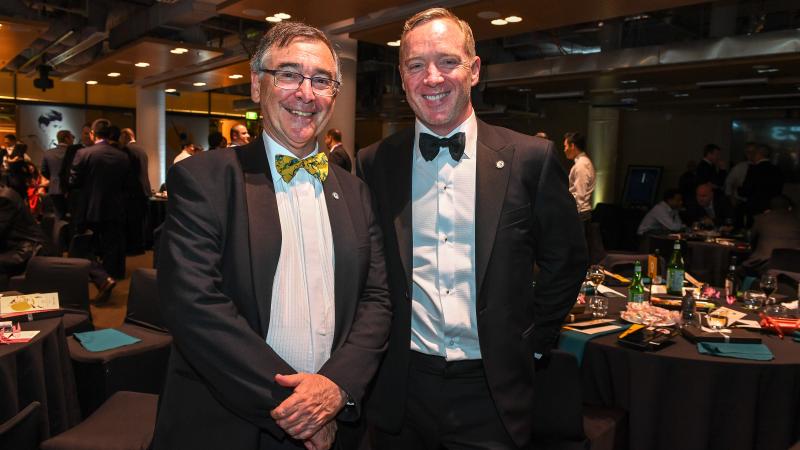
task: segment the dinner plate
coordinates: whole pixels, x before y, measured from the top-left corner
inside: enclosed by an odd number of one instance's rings
[[[640,315],[633,312],[627,311],[623,311],[621,314],[621,318],[626,321],[631,323],[642,324],[647,324]],[[675,320],[671,318],[666,318],[668,319],[657,322],[650,324],[653,326],[672,326],[676,324]]]

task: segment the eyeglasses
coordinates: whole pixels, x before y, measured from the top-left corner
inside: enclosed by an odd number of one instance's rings
[[[333,96],[338,93],[340,82],[328,78],[315,76],[316,77],[308,77],[296,72],[279,70],[265,69],[260,69],[260,72],[270,73],[274,79],[274,85],[279,88],[287,90],[295,90],[299,88],[306,79],[310,80],[312,91],[316,94],[322,96]]]

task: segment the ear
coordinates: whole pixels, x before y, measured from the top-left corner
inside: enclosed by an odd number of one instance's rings
[[[251,98],[253,102],[258,103],[260,102],[260,88],[261,78],[259,73],[251,72]]]
[[[471,86],[475,86],[479,83],[480,70],[481,64],[480,57],[476,56],[470,68],[471,74]]]

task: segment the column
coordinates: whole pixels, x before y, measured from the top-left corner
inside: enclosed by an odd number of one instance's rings
[[[600,202],[613,203],[615,199],[615,192],[616,166],[618,151],[618,143],[620,112],[614,108],[590,108],[588,113],[587,152],[595,168],[596,174],[596,185],[593,198],[593,206]]]
[[[328,129],[337,128],[342,132],[343,144],[351,158],[355,163],[355,126],[356,104],[356,76],[357,54],[357,41],[342,35],[329,36],[340,58],[342,74],[342,88],[337,96],[333,114],[330,120],[320,135],[320,145],[324,146],[323,138]],[[359,143],[364,146],[369,143]]]
[[[136,135],[137,141],[147,152],[149,162],[148,173],[152,188],[157,190],[161,184],[165,182],[165,158],[166,154],[165,147],[166,138],[165,129],[165,92],[161,89],[136,87]]]

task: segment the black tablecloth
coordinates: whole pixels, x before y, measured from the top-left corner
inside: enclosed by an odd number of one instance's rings
[[[788,339],[781,340],[772,335],[763,335],[762,339],[775,356],[775,360],[764,362],[700,355],[695,345],[678,336],[675,344],[656,353],[646,353],[621,347],[616,343],[617,333],[592,339],[586,346],[582,366],[582,384],[584,400],[588,404],[619,407],[629,412],[629,449],[714,449],[727,450],[744,449],[785,450],[800,438],[800,344]],[[610,299],[610,309],[618,311],[624,306],[624,299]]]
[[[9,419],[33,401],[40,401],[42,416],[41,430],[43,439],[60,433],[80,423],[80,413],[74,377],[61,318],[52,318],[22,324],[23,330],[39,330],[40,332],[28,343],[0,345],[0,423]]]
[[[682,241],[682,252],[686,270],[697,279],[715,286],[722,286],[730,263],[731,256],[737,256],[737,264],[741,263],[751,252],[736,247],[713,243],[709,243],[698,240]],[[675,239],[667,236],[651,236],[649,252],[653,253],[657,247],[665,259],[669,261]]]

